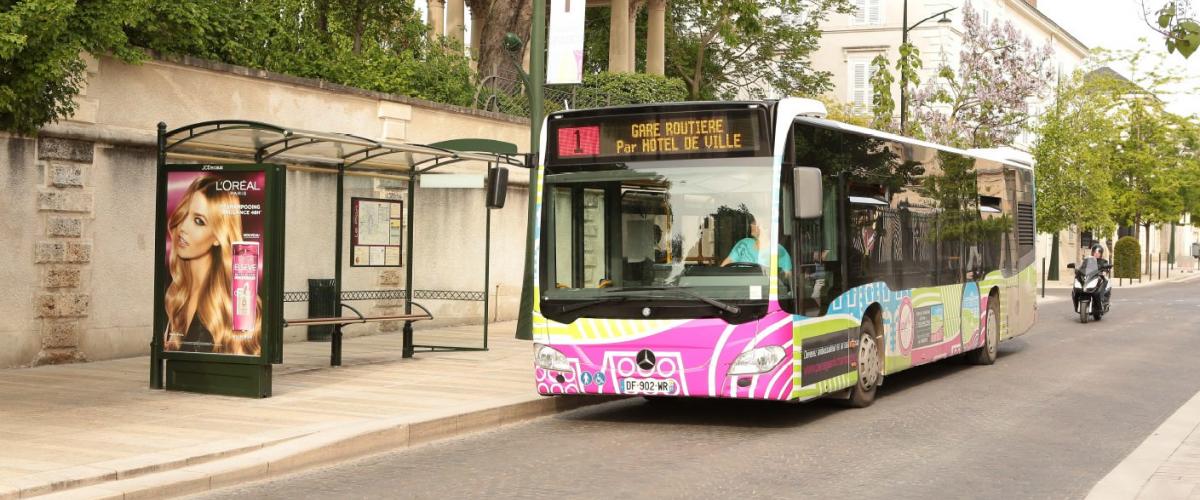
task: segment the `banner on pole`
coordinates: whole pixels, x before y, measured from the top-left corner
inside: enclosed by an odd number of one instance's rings
[[[548,54],[546,84],[578,84],[582,82],[582,65],[583,59],[586,0],[551,0],[551,9],[548,42]]]

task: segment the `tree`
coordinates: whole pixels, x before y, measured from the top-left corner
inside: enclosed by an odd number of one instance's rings
[[[81,90],[86,65],[80,53],[111,53],[129,62],[140,60],[144,56],[129,43],[123,28],[144,19],[148,1],[144,0],[99,0],[85,1],[65,0],[0,0],[0,85],[0,129],[31,135],[44,124],[72,114],[75,110],[74,96]]]
[[[1066,81],[1060,83],[1053,103],[1041,118],[1033,151],[1037,182],[1037,218],[1039,230],[1052,235],[1049,279],[1058,279],[1059,232],[1072,226],[1099,234],[1109,234],[1115,228],[1112,216],[1112,194],[1110,164],[1119,131],[1110,118],[1116,105],[1112,89],[1118,85],[1107,73],[1095,72],[1089,74],[1079,69]]]
[[[1142,0],[1143,15],[1149,27],[1165,37],[1165,45],[1169,53],[1179,52],[1186,59],[1200,47],[1200,24],[1193,15],[1190,0],[1167,1],[1159,10],[1151,13]],[[1151,17],[1155,18],[1154,22],[1150,21]]]
[[[1048,89],[1053,77],[1053,70],[1049,63],[1053,51],[1047,46],[1037,48],[1009,22],[993,21],[989,27],[983,24],[976,10],[967,2],[963,6],[964,37],[957,70],[942,65],[934,79],[917,89],[912,98],[914,114],[913,127],[916,134],[937,142],[968,147],[988,147],[1011,142],[1029,122],[1031,115],[1029,102],[1040,99]]]
[[[1195,144],[1194,128],[1187,125],[1187,121],[1166,111],[1165,104],[1158,96],[1165,93],[1165,88],[1182,80],[1177,67],[1165,65],[1161,57],[1149,65],[1145,62],[1150,53],[1145,48],[1135,51],[1120,51],[1100,54],[1104,62],[1120,61],[1128,67],[1130,77],[1112,90],[1120,104],[1110,118],[1120,129],[1120,138],[1110,159],[1114,195],[1112,213],[1117,223],[1146,228],[1145,263],[1149,267],[1149,227],[1158,224],[1167,224],[1178,221],[1185,208],[1184,194],[1191,182],[1185,178],[1189,158],[1194,158],[1196,152],[1187,150],[1189,142]]]
[[[528,50],[532,23],[533,0],[466,0],[466,4],[479,20],[480,38],[477,65],[479,74],[483,76],[496,76],[511,80],[519,80],[517,69],[512,63],[504,48],[504,40],[507,33],[514,33],[524,42],[524,48],[518,58],[518,62],[523,60],[524,51]]]
[[[871,127],[888,131],[891,127],[895,106],[892,96],[892,86],[894,79],[888,68],[888,61],[885,55],[881,54],[873,58],[870,64],[870,77],[869,82],[872,88]]]
[[[666,32],[667,43],[666,62],[668,76],[681,77],[688,85],[690,99],[731,98],[742,94],[760,98],[772,91],[779,95],[819,95],[830,89],[829,73],[811,69],[809,55],[817,48],[820,37],[819,23],[832,12],[847,13],[852,10],[848,0],[787,0],[780,2],[761,0],[699,0],[688,2],[672,2],[668,10]]]

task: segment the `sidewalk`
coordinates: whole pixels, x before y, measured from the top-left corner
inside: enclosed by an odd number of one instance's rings
[[[1200,272],[1176,269],[1172,269],[1168,278],[1165,268],[1161,279],[1160,280],[1156,271],[1152,280],[1150,275],[1143,274],[1141,280],[1119,279],[1114,279],[1113,283],[1114,289],[1140,288],[1139,287],[1151,286],[1163,283],[1183,281],[1195,277],[1200,277]],[[1073,287],[1073,274],[1069,275],[1065,274],[1059,274],[1062,279],[1055,281],[1046,281],[1046,290],[1063,289],[1069,289]],[[1041,284],[1039,280],[1039,293]]]
[[[402,360],[400,334],[347,338],[341,368],[328,367],[329,343],[287,343],[284,364],[275,366],[273,397],[259,400],[148,389],[148,357],[0,371],[0,500],[54,493],[74,498],[122,498],[179,496],[296,471],[307,467],[495,427],[603,400],[540,397],[532,387],[532,344],[512,338],[516,322],[492,324],[489,352],[418,352],[415,358]],[[418,343],[477,346],[482,342],[479,326],[416,330]]]
[[[1117,500],[1138,499],[1151,500],[1200,499],[1200,392],[1173,414],[1129,455],[1092,488],[1087,500]]]

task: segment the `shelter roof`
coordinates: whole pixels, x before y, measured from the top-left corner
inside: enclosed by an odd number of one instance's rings
[[[162,149],[169,155],[262,162],[272,161],[329,168],[344,167],[347,171],[376,172],[383,174],[417,175],[446,164],[467,160],[525,166],[516,154],[514,145],[497,141],[449,141],[435,145],[369,139],[349,134],[292,129],[261,122],[240,120],[216,120],[197,123],[166,131],[164,123],[159,125],[164,134]],[[461,151],[440,146],[449,144],[478,147],[484,151]]]

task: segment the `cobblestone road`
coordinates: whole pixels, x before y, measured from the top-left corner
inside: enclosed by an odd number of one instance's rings
[[[209,498],[739,498],[1079,498],[1200,387],[1200,372],[1196,368],[1200,281],[1116,292],[1112,313],[1102,321],[1080,325],[1067,302],[1044,304],[1033,332],[1003,344],[994,367],[969,367],[949,360],[888,377],[874,406],[861,410],[843,409],[829,401],[793,405],[708,401],[660,405],[633,399],[595,406],[496,431],[364,459],[261,483],[215,492]]]

